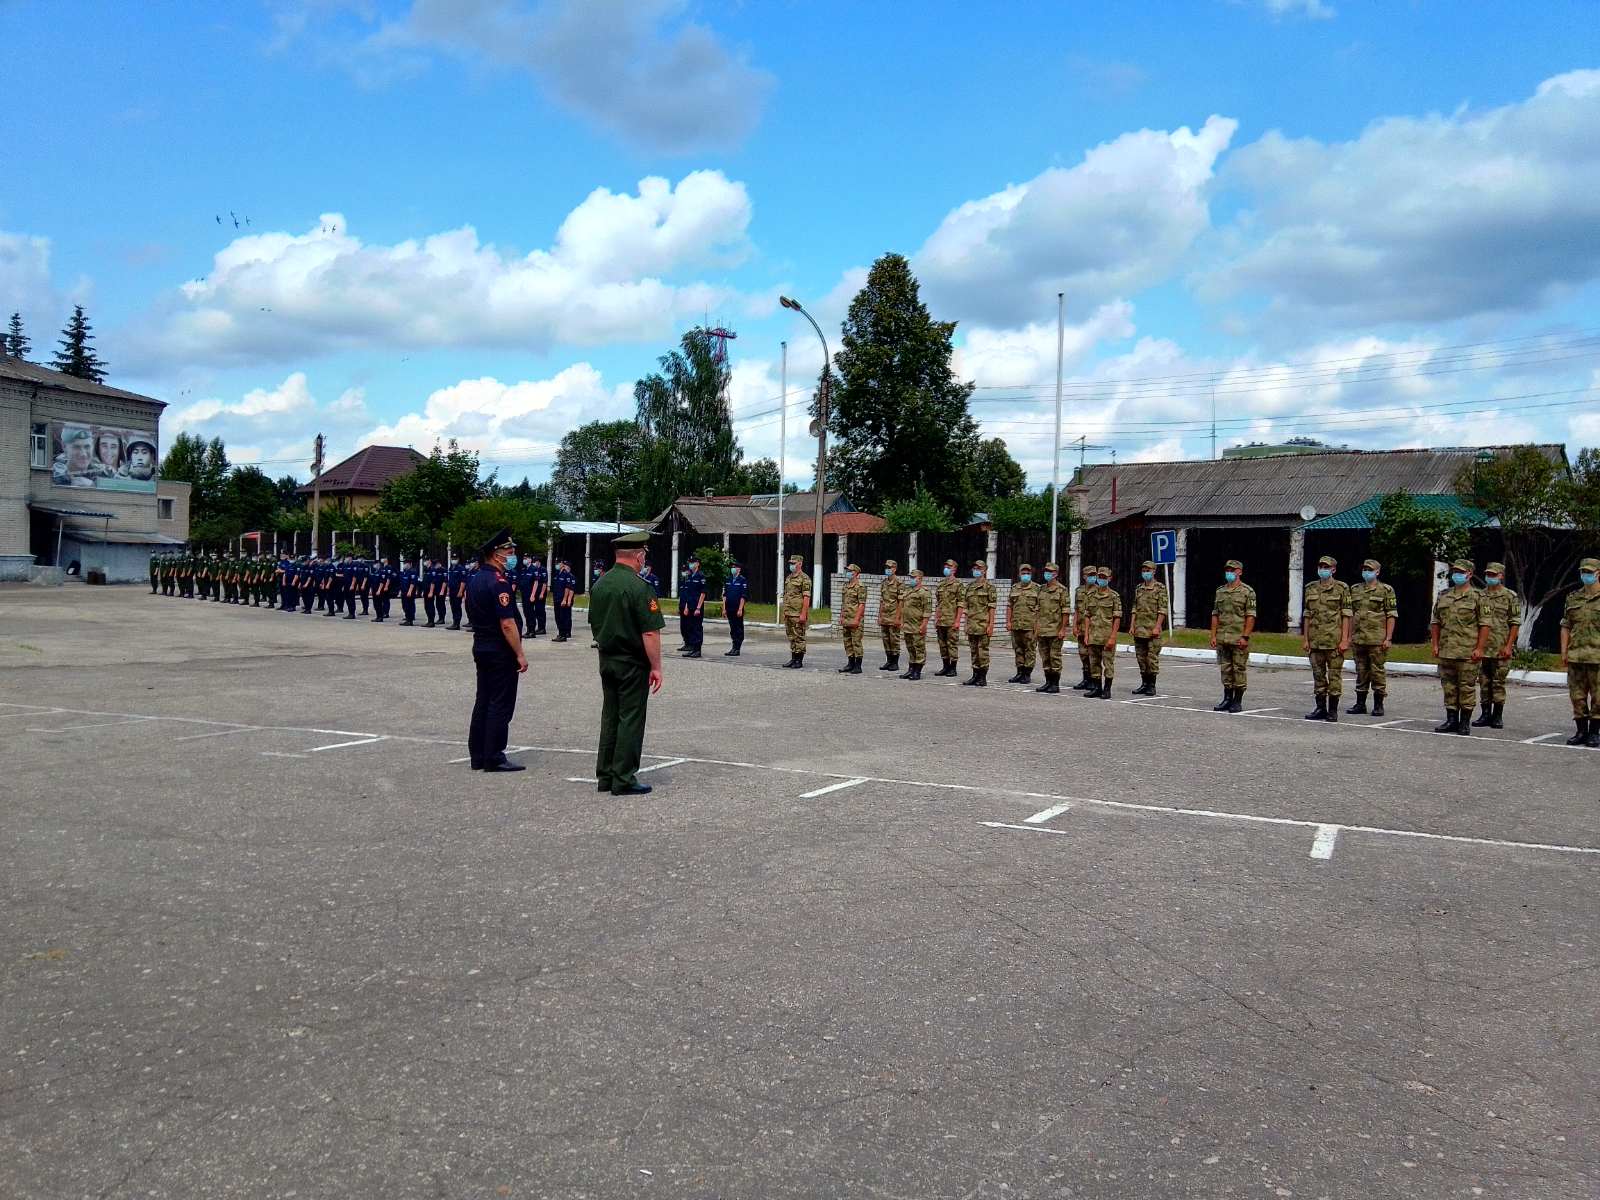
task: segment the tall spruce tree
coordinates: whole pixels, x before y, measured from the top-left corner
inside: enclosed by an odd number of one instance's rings
[[[93,337],[92,330],[82,305],[75,305],[73,314],[63,331],[52,365],[55,370],[96,383],[104,383],[106,376],[105,365],[90,343]]]
[[[31,349],[31,343],[25,333],[20,313],[14,311],[10,317],[8,329],[4,335],[0,335],[0,347],[7,355],[24,360]]]
[[[836,377],[831,389],[829,485],[842,490],[857,508],[878,513],[893,503],[923,495],[965,521],[977,499],[972,478],[979,443],[978,428],[968,409],[973,385],[955,380],[950,368],[954,322],[934,321],[920,299],[919,287],[905,256],[889,252],[874,262],[865,285],[851,303],[842,331],[842,347],[834,359]]]

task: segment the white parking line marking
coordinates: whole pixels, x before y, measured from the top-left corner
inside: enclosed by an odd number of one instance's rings
[[[240,733],[257,731],[259,727],[251,726],[240,726],[236,728],[226,729],[198,734],[182,736],[171,740],[178,742],[223,736]]]
[[[1318,826],[1310,852],[1310,858],[1329,861],[1332,857],[1341,826],[1332,824],[1324,824]]]
[[[1419,718],[1400,718],[1398,719],[1372,723],[1364,726],[1366,728],[1385,728],[1405,724]]]
[[[529,746],[520,746],[512,745],[505,748],[507,754],[520,752],[536,748]],[[467,763],[471,761],[470,756],[466,756],[447,760],[447,765],[457,765],[463,763]]]
[[[1064,802],[1050,807],[1025,818],[1025,822],[1029,824],[1041,824],[1048,821],[1054,817],[1070,810],[1072,804]]]
[[[388,739],[386,735],[377,735],[361,738],[356,740],[336,743],[310,748],[308,752],[313,753],[335,749],[352,747],[376,743]]]
[[[868,781],[863,777],[857,777],[848,779],[801,794],[799,799],[810,799],[860,785]]]
[[[636,774],[643,773],[677,765],[689,760],[682,758],[671,758],[664,761],[641,767],[637,770]]]
[[[33,710],[0,714],[0,720],[12,718],[33,718],[46,715],[52,715],[63,710],[51,708],[39,708]]]
[[[127,719],[114,721],[72,725],[52,728],[42,728],[26,727],[25,731],[33,732],[50,733],[93,729],[139,723],[156,719],[152,717],[133,717]]]
[[[1248,710],[1242,710],[1234,715],[1254,715],[1281,711],[1281,707],[1265,707],[1261,708],[1255,708]]]
[[[1031,832],[1064,835],[1067,831],[1043,826],[986,821],[979,821],[979,825],[990,828],[1018,830]]]
[[[1521,740],[1521,744],[1530,745],[1534,745],[1542,743],[1551,739],[1564,736],[1565,731],[1559,731]]]
[[[281,757],[287,757],[301,759],[308,758],[309,754],[299,753],[271,751],[260,751],[259,753],[264,756]]]

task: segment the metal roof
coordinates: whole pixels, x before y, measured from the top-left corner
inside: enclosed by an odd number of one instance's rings
[[[1453,493],[1455,473],[1484,453],[1503,454],[1513,447],[1495,446],[1281,455],[1249,458],[1088,466],[1074,491],[1074,503],[1091,528],[1140,512],[1160,521],[1282,518],[1284,524],[1300,525],[1299,511],[1308,504],[1320,514],[1342,512],[1375,497],[1402,489],[1421,496]],[[1545,443],[1536,448],[1565,463],[1565,446]],[[1111,512],[1112,479],[1116,480],[1117,512]]]
[[[615,535],[625,532],[636,531],[649,526],[636,522],[622,522],[620,528],[616,522],[608,522],[573,520],[563,520],[556,523],[561,533],[581,535]]]
[[[105,512],[61,508],[30,503],[29,507],[34,511],[61,517],[87,518],[100,520],[115,519],[118,514]]]
[[[1307,531],[1339,530],[1368,530],[1372,528],[1385,495],[1375,495],[1366,501],[1343,511],[1318,518],[1303,525]],[[1463,524],[1469,527],[1488,523],[1488,514],[1466,504],[1455,494],[1413,494],[1412,499],[1422,508],[1446,513],[1455,517]]]
[[[756,533],[776,530],[778,523],[777,496],[742,496],[680,497],[650,524],[658,528],[676,511],[682,522],[699,534],[708,535]],[[814,511],[815,493],[796,493],[783,498],[783,512],[786,526],[792,517]],[[854,511],[839,491],[823,492],[824,513]]]
[[[165,402],[145,395],[108,386],[70,375],[18,358],[0,354],[0,378],[6,378],[80,394],[127,400],[149,404],[164,408]]]
[[[298,495],[312,495],[314,491],[379,493],[390,480],[411,473],[426,457],[413,448],[375,445],[364,448],[337,464],[324,470],[320,477],[296,489]]]

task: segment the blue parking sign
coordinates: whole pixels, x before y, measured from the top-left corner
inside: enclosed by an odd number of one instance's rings
[[[1171,530],[1153,531],[1151,535],[1151,560],[1158,565],[1176,564],[1176,531]]]

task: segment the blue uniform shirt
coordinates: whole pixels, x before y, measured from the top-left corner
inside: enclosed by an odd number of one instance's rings
[[[520,613],[514,597],[514,586],[505,574],[489,565],[477,567],[468,582],[465,605],[467,617],[473,629],[473,654],[489,654],[500,652],[510,657],[512,652],[500,628],[500,622],[509,619],[515,622],[519,633],[522,629]]]
[[[655,595],[659,598],[661,593],[661,589],[660,580],[653,570],[647,569],[641,576],[651,587]]]
[[[414,595],[418,580],[417,572],[408,564],[399,572],[399,593],[402,598],[410,595]]]
[[[548,574],[542,562],[535,560],[530,568],[530,575],[532,582],[532,598],[535,603],[541,602],[548,593]]]
[[[680,588],[680,613],[692,614],[704,595],[706,588],[706,580],[703,573],[696,570],[689,573],[684,579]]]
[[[576,579],[569,570],[558,568],[553,579],[552,590],[555,603],[559,605],[571,598],[569,594],[576,591]]]
[[[742,573],[730,577],[726,582],[724,590],[725,616],[742,615],[742,605],[747,597],[749,589],[749,580]]]

